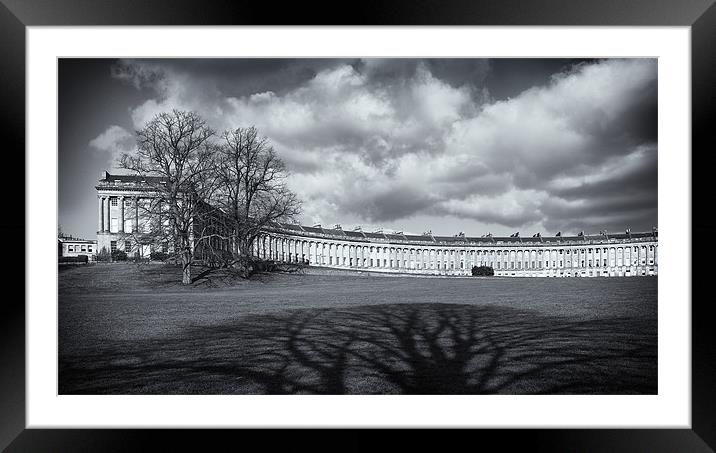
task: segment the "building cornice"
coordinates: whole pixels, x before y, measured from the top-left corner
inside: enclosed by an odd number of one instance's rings
[[[616,238],[607,238],[599,239],[593,238],[583,239],[565,238],[559,241],[552,237],[546,238],[542,236],[543,241],[538,241],[539,238],[522,238],[521,242],[508,237],[476,238],[461,240],[440,241],[439,237],[434,237],[429,241],[412,241],[408,239],[379,238],[369,237],[348,237],[344,235],[312,232],[278,227],[265,228],[264,231],[288,237],[302,238],[309,240],[326,240],[364,244],[399,245],[428,247],[473,248],[477,247],[488,248],[566,248],[589,246],[598,246],[656,242],[659,236],[648,233],[636,233],[632,235],[640,237]]]

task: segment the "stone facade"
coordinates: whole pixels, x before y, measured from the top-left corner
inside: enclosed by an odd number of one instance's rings
[[[156,195],[155,186],[162,183],[161,178],[148,177],[143,179],[137,176],[113,175],[105,171],[101,175],[96,187],[98,203],[97,238],[97,252],[120,250],[133,257],[149,258],[152,252],[171,252],[173,247],[171,243],[158,244],[149,236],[151,222],[157,220],[148,218],[146,206]],[[192,223],[193,228],[190,238],[195,255],[202,256],[206,247],[215,250],[229,250],[228,241],[214,237],[201,242],[199,246],[194,247],[194,238],[204,234],[218,233],[222,236],[227,236],[225,231],[220,231],[222,223],[213,221],[214,214],[195,219]],[[163,228],[169,228],[166,218],[163,223]]]
[[[148,245],[142,245],[133,240],[141,230],[143,223],[147,220],[140,216],[140,204],[153,196],[145,181],[136,178],[117,175],[111,175],[107,172],[103,172],[97,186],[98,210],[97,245],[98,251],[108,251],[121,250],[130,253],[135,253],[141,256],[148,256],[151,251]]]

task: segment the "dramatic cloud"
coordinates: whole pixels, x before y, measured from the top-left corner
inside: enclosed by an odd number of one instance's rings
[[[290,184],[304,201],[303,222],[341,223],[419,227],[409,222],[416,217],[434,224],[423,226],[442,233],[453,233],[452,223],[506,231],[530,229],[567,232],[650,228],[657,223],[657,154],[656,119],[657,97],[657,65],[655,59],[619,59],[584,62],[570,65],[524,90],[496,100],[490,94],[492,64],[487,60],[404,59],[320,60],[184,60],[120,61],[113,70],[113,76],[151,95],[129,113],[136,129],[158,113],[174,108],[196,110],[216,129],[254,125],[269,138],[292,172]],[[113,125],[90,143],[94,148],[111,153],[127,149],[130,132]],[[503,84],[498,91],[510,92]]]
[[[121,155],[125,153],[129,153],[134,149],[136,144],[134,134],[121,127],[116,125],[112,125],[101,134],[89,142],[90,147],[96,151],[103,153],[107,156],[107,162],[111,165],[115,164]]]

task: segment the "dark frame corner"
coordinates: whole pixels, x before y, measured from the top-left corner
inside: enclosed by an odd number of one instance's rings
[[[25,152],[25,27],[36,25],[287,25],[299,23],[313,25],[595,25],[692,26],[692,206],[709,206],[711,188],[706,182],[715,157],[710,139],[716,104],[716,7],[713,0],[629,0],[536,0],[529,2],[510,0],[498,2],[462,0],[445,1],[419,0],[403,4],[397,0],[362,3],[348,14],[326,0],[313,1],[308,9],[303,2],[295,2],[279,11],[270,3],[219,0],[200,2],[162,0],[140,3],[117,0],[76,1],[0,0],[0,112],[2,123],[7,126],[3,142],[7,166],[19,181],[5,176],[6,191],[24,187]],[[703,293],[708,270],[703,253],[692,257],[692,429],[639,430],[627,429],[598,430],[594,429],[518,430],[507,435],[501,430],[462,431],[461,435],[498,441],[501,446],[526,445],[537,451],[711,451],[716,450],[716,358],[708,298],[695,297]],[[235,434],[231,431],[102,430],[47,430],[25,429],[25,296],[23,286],[20,295],[5,297],[0,306],[0,448],[10,452],[39,451],[108,451],[145,450],[147,441],[160,441],[166,451],[168,445],[187,446],[187,440],[199,438],[203,445],[218,445],[230,436],[253,437],[267,445],[278,442],[294,446],[315,446],[315,437],[304,431],[287,436],[269,436],[244,432]],[[15,215],[0,221],[3,238],[13,238],[25,236],[25,200],[18,197],[5,197]],[[716,223],[700,212],[693,210],[692,233],[695,237],[716,232]],[[363,436],[352,431],[344,434],[350,440],[345,446],[371,448]],[[410,431],[409,440],[423,445],[429,432]],[[3,261],[5,276],[17,271],[18,264]]]

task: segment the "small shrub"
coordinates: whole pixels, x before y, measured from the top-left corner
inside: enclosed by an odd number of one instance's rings
[[[111,257],[113,261],[126,261],[127,259],[127,255],[124,251],[120,250],[116,250],[112,252]]]
[[[494,271],[492,267],[488,266],[473,266],[471,272],[472,272],[472,276],[494,276]]]
[[[101,251],[97,254],[96,259],[99,262],[108,262],[111,260],[111,256],[106,247],[102,247]]]
[[[79,255],[77,256],[71,256],[59,257],[59,263],[80,263],[87,264],[88,262],[88,256],[86,255]]]

